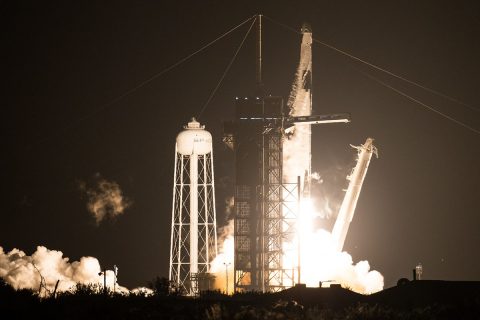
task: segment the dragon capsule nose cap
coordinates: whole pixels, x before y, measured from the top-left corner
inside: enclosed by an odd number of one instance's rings
[[[301,30],[302,33],[312,33],[312,30],[310,24],[306,23],[303,23]]]

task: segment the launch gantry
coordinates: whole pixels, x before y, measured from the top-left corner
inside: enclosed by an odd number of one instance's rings
[[[308,181],[298,182],[296,176],[292,177],[292,173],[286,175],[284,171],[284,145],[289,136],[302,131],[310,138],[310,125],[320,123],[350,122],[349,114],[311,115],[311,30],[306,27],[302,28],[303,35],[301,57],[296,79],[289,99],[288,108],[284,106],[283,97],[264,95],[261,72],[261,16],[258,16],[259,38],[257,49],[257,91],[261,93],[253,97],[237,98],[235,102],[235,121],[224,122],[224,142],[234,150],[235,166],[235,181],[234,200],[235,204],[234,231],[234,283],[235,291],[278,291],[292,286],[300,282],[300,265],[296,263],[286,263],[285,243],[296,237],[296,226],[300,198]],[[302,179],[306,170],[308,180],[310,172],[310,139],[307,145],[305,166],[300,169]]]

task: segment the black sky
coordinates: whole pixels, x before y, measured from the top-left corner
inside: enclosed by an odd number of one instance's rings
[[[346,248],[356,261],[365,259],[385,276],[386,287],[393,286],[400,277],[410,277],[410,270],[419,262],[423,263],[425,279],[480,280],[480,213],[478,207],[480,192],[480,136],[410,101],[364,76],[359,70],[368,73],[480,131],[480,8],[474,1],[396,1],[339,1],[273,1],[254,4],[220,1],[195,1],[172,4],[168,1],[94,2],[72,1],[1,2],[4,58],[3,140],[4,186],[0,246],[7,250],[17,247],[31,254],[38,244],[61,251],[73,261],[89,254],[107,266],[120,266],[119,282],[129,287],[144,285],[156,275],[167,276],[169,247],[175,136],[190,117],[199,113],[248,28],[244,26],[203,52],[107,108],[103,106],[258,12],[298,30],[304,21],[311,24],[314,37],[402,76],[447,94],[475,107],[475,111],[407,84],[352,60],[317,44],[313,48],[313,105],[316,113],[350,112],[353,120],[349,125],[326,125],[313,128],[313,169],[324,177],[327,194],[335,199],[346,185],[345,176],[354,164],[355,152],[348,144],[362,144],[368,136],[375,138],[381,157],[372,161],[346,242]],[[254,38],[250,36],[215,97],[201,119],[214,137],[218,221],[224,222],[224,198],[232,193],[232,154],[221,144],[222,120],[233,118],[233,97],[251,94],[254,86]],[[300,36],[268,20],[264,20],[264,80],[268,93],[287,97],[298,61]],[[96,173],[119,183],[125,195],[135,202],[124,215],[96,226],[94,219],[87,211],[78,183],[92,179]]]

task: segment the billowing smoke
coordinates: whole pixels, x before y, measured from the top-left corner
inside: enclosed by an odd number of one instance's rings
[[[305,232],[302,235],[302,242],[306,245],[302,245],[301,254],[302,267],[301,274],[301,282],[307,284],[307,286],[328,286],[332,283],[340,283],[341,285],[359,293],[368,294],[382,290],[384,285],[384,277],[377,271],[371,270],[368,261],[361,261],[354,264],[351,255],[346,252],[340,252],[335,249],[335,244],[333,239],[331,233],[323,229],[315,231]]]
[[[321,175],[317,172],[312,172],[311,177],[312,182],[319,183],[317,184],[322,184],[324,181]]]
[[[0,276],[9,284],[16,289],[31,289],[43,296],[47,296],[53,293],[58,280],[58,285],[57,292],[67,291],[73,288],[77,283],[82,284],[95,284],[103,287],[104,281],[103,275],[98,275],[102,271],[98,260],[93,257],[82,257],[79,261],[69,262],[69,258],[63,256],[62,251],[50,250],[43,246],[38,246],[35,252],[30,256],[18,249],[14,249],[9,252],[5,252],[0,246]],[[108,290],[113,290],[113,286],[115,279],[115,273],[111,270],[106,270],[106,282]],[[126,288],[116,285],[116,292],[129,292]]]
[[[345,195],[340,188],[334,188],[329,185],[330,179],[322,178],[318,173],[309,178],[320,183],[312,184],[312,194],[316,197],[310,198],[308,194],[303,193],[301,201],[303,207],[300,212],[299,223],[297,227],[297,237],[290,243],[284,243],[285,254],[284,259],[284,265],[288,265],[295,269],[298,265],[298,241],[300,240],[301,274],[301,282],[311,286],[318,286],[321,281],[323,286],[327,286],[331,283],[339,283],[357,292],[367,294],[382,290],[384,285],[384,277],[377,271],[371,271],[368,261],[361,261],[354,264],[350,254],[336,250],[336,244],[333,240],[331,233],[326,230],[324,226],[319,226],[316,222],[317,218],[327,219],[336,215],[341,202],[340,197]],[[291,181],[295,178],[292,174],[301,174],[295,166],[302,165],[305,169],[310,156],[305,145],[310,144],[310,136],[303,131],[295,131],[292,138],[284,145],[284,159],[290,159],[284,163],[285,178]],[[332,194],[332,190],[338,190],[337,194]],[[314,204],[319,209],[314,211]],[[303,184],[304,188],[309,186]]]
[[[234,289],[234,251],[234,221],[232,218],[227,225],[219,229],[219,252],[211,264],[211,271],[215,277],[214,288],[223,292],[227,291],[227,276],[228,278],[228,293],[233,293]]]
[[[313,287],[321,286],[328,286],[333,283],[339,283],[343,286],[359,293],[368,294],[382,290],[384,285],[384,277],[377,271],[371,270],[368,261],[361,261],[354,264],[351,255],[346,252],[342,252],[336,251],[330,232],[323,229],[313,230],[313,226],[309,223],[309,228],[303,233],[301,254],[302,266],[301,282]],[[211,265],[211,269],[215,276],[215,282],[214,287],[222,292],[226,290],[227,286],[227,273],[228,275],[228,293],[234,293],[233,282],[234,271],[233,266],[234,253],[233,220],[230,220],[227,226],[221,228],[221,242],[219,255],[215,258]],[[284,258],[288,260],[296,261],[297,257],[295,251],[294,256]]]
[[[345,168],[338,166],[321,171],[323,173],[313,172],[311,176],[311,195],[315,208],[317,208],[320,217],[326,225],[333,224],[334,221],[326,221],[336,217],[340,208],[343,199],[345,195],[345,191],[348,185],[348,182],[345,178],[349,172]]]
[[[113,218],[124,213],[124,212],[132,203],[132,201],[125,197],[123,195],[119,185],[113,181],[108,181],[100,176],[99,174],[96,174],[94,181],[93,186],[89,186],[84,182],[80,182],[80,190],[86,194],[88,200],[87,205],[87,209],[94,217],[96,219],[97,225],[103,220],[107,218]]]
[[[298,264],[298,241],[300,241],[301,273],[301,282],[314,287],[319,285],[328,286],[332,283],[339,283],[343,286],[359,293],[368,294],[382,290],[384,285],[384,277],[377,271],[371,270],[368,261],[353,262],[351,255],[346,252],[336,250],[336,244],[330,232],[323,227],[314,222],[319,218],[325,219],[335,215],[338,211],[340,199],[330,200],[329,191],[323,188],[329,184],[320,175],[314,174],[314,180],[323,182],[318,184],[320,193],[318,197],[312,198],[302,198],[302,205],[299,222],[297,226],[297,237],[290,243],[285,243],[284,248],[287,252],[284,258],[284,264],[296,268]],[[294,144],[291,146],[290,152],[295,152]]]
[[[353,262],[351,255],[346,252],[336,252],[331,233],[323,229],[319,229],[315,231],[311,230],[304,233],[302,237],[302,247],[301,252],[302,267],[301,282],[313,287],[321,285],[325,287],[333,283],[339,283],[343,286],[359,293],[368,294],[382,290],[384,285],[384,277],[377,271],[371,270],[368,261]],[[215,288],[225,292],[227,286],[227,272],[228,274],[228,289],[229,293],[233,293],[233,278],[234,274],[233,265],[234,248],[233,231],[233,220],[231,220],[227,226],[222,228],[223,240],[219,254],[212,263],[211,269],[215,276]],[[284,258],[287,259],[291,258],[294,262],[297,258],[294,252],[294,256]]]
[[[229,220],[232,218],[233,218],[234,210],[234,197],[232,196],[228,196],[225,200],[225,213]]]

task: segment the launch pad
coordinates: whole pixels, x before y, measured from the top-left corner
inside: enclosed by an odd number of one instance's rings
[[[315,243],[319,244],[317,238],[308,237],[303,241],[306,218],[310,218],[310,208],[303,208],[303,202],[310,203],[311,155],[311,124],[350,123],[350,115],[345,113],[322,115],[312,115],[312,55],[311,50],[312,36],[310,27],[303,26],[300,60],[293,85],[286,105],[283,97],[266,95],[262,81],[261,66],[261,16],[258,16],[257,70],[257,90],[254,96],[235,98],[235,119],[223,122],[224,132],[223,141],[234,153],[234,178],[233,260],[220,261],[225,267],[224,287],[228,288],[228,267],[233,261],[233,292],[257,291],[262,292],[276,292],[310,282],[319,275],[311,268],[319,263],[306,265],[305,269],[309,279],[301,280],[305,272],[302,265],[316,255]],[[211,270],[212,261],[217,260],[218,255],[212,255],[216,241],[213,231],[215,227],[215,211],[213,207],[213,165],[211,161],[211,138],[205,152],[190,151],[190,147],[199,141],[190,133],[197,134],[198,128],[186,128],[188,132],[177,136],[177,153],[174,196],[174,210],[172,214],[172,251],[170,266],[170,280],[178,279],[190,295],[198,295],[203,274],[214,272],[218,277],[218,270]],[[365,144],[357,148],[359,152],[357,166],[348,178],[351,182],[334,229],[333,237],[339,243],[331,247],[336,253],[341,251],[372,153],[376,150],[370,137]],[[206,166],[210,179],[198,180],[197,159],[207,159]],[[197,230],[203,221],[208,231]],[[200,212],[205,212],[203,220],[196,218]],[[198,181],[205,181],[206,185],[199,189]],[[197,244],[198,235],[204,235],[202,242]],[[189,175],[184,174],[187,170],[186,164],[190,164]],[[183,135],[190,137],[184,141],[178,138]],[[207,204],[199,208],[198,202]],[[189,148],[183,151],[185,145]]]

